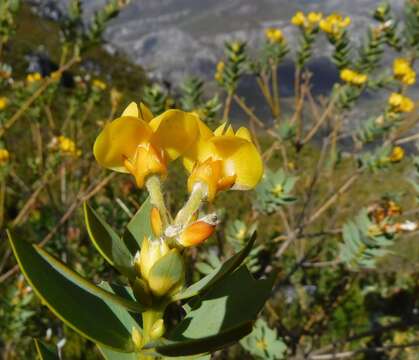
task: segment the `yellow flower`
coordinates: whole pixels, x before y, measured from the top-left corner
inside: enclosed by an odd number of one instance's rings
[[[246,128],[242,127],[235,133],[230,125],[226,130],[226,124],[222,124],[213,134],[203,124],[200,128],[200,137],[195,147],[191,149],[192,151],[185,155],[184,164],[190,174],[188,181],[188,188],[191,192],[196,184],[200,184],[205,186],[208,200],[211,202],[219,191],[231,188],[237,190],[248,190],[254,188],[260,180],[263,174],[263,165],[261,156],[253,143],[249,132]]]
[[[341,14],[336,13],[332,13],[332,14],[325,18],[320,21],[319,25],[322,31],[323,31],[334,38],[339,39],[342,35],[344,30],[350,25],[351,21],[350,17],[346,16],[344,19]]]
[[[307,20],[303,12],[299,11],[292,17],[291,22],[293,25],[301,27],[304,26],[307,22]]]
[[[368,79],[367,75],[363,74],[347,68],[345,68],[340,72],[340,76],[341,80],[349,84],[353,85],[360,86],[366,83]]]
[[[1,148],[0,149],[0,165],[4,165],[9,162],[10,156],[10,155],[7,149]]]
[[[31,84],[32,83],[40,81],[42,78],[41,74],[38,72],[34,72],[36,73],[31,73],[27,75],[26,79],[27,83]]]
[[[108,85],[104,82],[98,79],[94,79],[92,82],[92,86],[97,90],[102,91],[106,90],[107,86]]]
[[[389,106],[390,104],[391,111],[398,113],[400,113],[411,112],[414,108],[414,102],[408,97],[401,95],[403,94],[397,93],[392,93],[389,98],[388,101]]]
[[[155,174],[164,176],[167,172],[167,165],[169,161],[177,158],[195,143],[199,129],[198,125],[199,119],[195,114],[173,109],[169,110],[154,118],[149,109],[141,103],[139,107],[133,101],[125,110],[120,117],[106,125],[95,141],[94,148],[94,154],[96,159],[101,166],[116,171],[134,175],[138,187],[143,187],[147,176]]]
[[[54,137],[49,145],[51,149],[61,152],[64,155],[76,156],[80,156],[81,154],[81,150],[77,149],[76,145],[73,140],[61,135],[62,136]]]
[[[397,147],[394,147],[390,155],[390,161],[393,162],[399,162],[404,158],[405,152],[403,148],[399,146],[395,146]]]
[[[6,108],[8,104],[8,98],[6,97],[0,97],[0,110],[2,110]]]
[[[413,85],[416,81],[416,73],[412,68],[410,63],[407,59],[401,58],[396,58],[393,63],[393,71],[394,77],[403,83],[407,85]]]
[[[278,43],[276,44],[282,43],[284,39],[283,34],[281,30],[276,28],[269,28],[265,30],[265,35],[268,41],[272,43]]]
[[[307,16],[307,20],[308,20],[310,24],[315,25],[321,21],[323,14],[319,12],[309,12],[309,14]]]

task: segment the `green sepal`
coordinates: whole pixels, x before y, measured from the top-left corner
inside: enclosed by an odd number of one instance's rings
[[[135,278],[135,271],[133,265],[134,260],[130,251],[124,242],[115,232],[110,225],[105,222],[89,205],[86,201],[83,206],[86,226],[90,239],[104,259],[121,273],[131,279]]]
[[[138,245],[138,248],[141,248],[141,244],[145,236],[148,237],[152,237],[152,233],[151,220],[150,214],[152,209],[152,206],[148,197],[143,203],[139,210],[137,212],[132,218],[127,225],[127,229],[128,231],[136,241]],[[124,235],[124,239],[126,236],[129,240],[130,237]]]
[[[174,290],[183,283],[185,275],[185,268],[184,259],[177,249],[172,249],[155,263],[151,268],[148,275],[148,284],[152,292],[157,296],[163,296]]]
[[[43,342],[37,339],[34,339],[36,350],[40,360],[59,360],[59,358],[58,354]]]
[[[230,344],[236,341],[250,333],[258,313],[271,293],[274,277],[264,280],[255,280],[244,265],[211,288],[205,296],[194,303],[184,319],[176,326],[166,339],[146,344],[145,349],[154,349],[157,353],[167,356],[175,356],[190,355],[211,352]]]
[[[211,273],[206,276],[197,282],[187,288],[176,296],[175,296],[174,300],[182,300],[190,298],[204,293],[208,289],[228,275],[241,265],[242,263],[249,254],[253,246],[257,236],[255,231],[243,249],[234,255],[218,267]]]
[[[121,320],[121,315],[128,312],[109,296],[103,296],[106,291],[101,294],[97,286],[90,287],[85,284],[80,285],[77,281],[77,276],[73,278],[74,272],[70,275],[63,268],[59,271],[50,263],[30,244],[23,240],[12,238],[8,231],[9,241],[20,268],[26,279],[34,291],[56,316],[71,328],[90,340],[118,350],[124,352],[130,352],[134,350],[134,345],[131,339],[131,333]],[[92,313],[96,317],[92,322]]]

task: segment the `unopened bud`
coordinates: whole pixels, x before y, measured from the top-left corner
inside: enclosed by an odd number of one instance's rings
[[[136,348],[137,349],[141,349],[143,345],[143,337],[139,329],[133,326],[132,329],[131,334],[131,338]]]
[[[198,245],[210,237],[214,232],[215,228],[215,224],[211,223],[201,220],[195,222],[190,225],[183,231],[179,237],[178,241],[182,246],[187,247]]]
[[[157,208],[153,207],[151,211],[150,217],[151,219],[151,225],[153,233],[156,237],[160,237],[162,235],[163,231],[163,224],[159,210]]]
[[[160,240],[155,240],[153,241],[146,237],[145,236],[141,245],[141,253],[137,254],[135,258],[135,267],[137,272],[143,279],[147,281],[150,270],[157,261],[169,252],[169,248],[165,242]]]
[[[150,332],[150,336],[152,340],[155,340],[161,338],[164,334],[166,329],[165,328],[164,321],[163,319],[159,319],[153,324],[151,329]]]

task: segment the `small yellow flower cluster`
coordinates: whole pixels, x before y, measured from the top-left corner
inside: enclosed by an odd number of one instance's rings
[[[332,14],[325,18],[320,21],[319,25],[321,30],[335,39],[339,39],[342,35],[344,30],[350,25],[351,21],[350,17],[346,16],[345,18],[340,14],[336,13],[332,13]]]
[[[415,84],[416,80],[416,73],[412,68],[410,63],[407,59],[401,58],[396,58],[393,63],[393,71],[394,77],[400,81],[404,84],[408,85],[412,85]]]
[[[4,165],[8,162],[10,158],[10,154],[9,154],[8,150],[4,149],[5,148],[0,148],[0,165]]]
[[[103,91],[106,90],[107,86],[108,85],[104,82],[98,79],[94,79],[92,82],[92,87],[97,90],[99,91]]]
[[[265,36],[268,41],[273,44],[279,44],[283,42],[284,41],[284,37],[282,32],[280,29],[276,28],[269,28],[265,30]]]
[[[66,137],[61,135],[61,136],[56,137],[55,136],[51,142],[50,147],[52,149],[60,152],[64,155],[76,156],[80,156],[81,154],[81,150],[77,148],[74,142],[70,139]]]
[[[27,75],[26,80],[27,83],[30,84],[40,81],[42,78],[41,74],[38,72],[34,72],[36,73],[31,73]]]
[[[393,148],[389,158],[391,162],[399,162],[404,158],[405,152],[403,148],[399,146],[397,146]]]
[[[8,104],[8,98],[6,97],[0,97],[0,110],[2,110],[6,108]]]
[[[214,74],[214,79],[219,82],[222,81],[224,69],[225,67],[225,63],[223,61],[219,61],[217,64],[216,69],[215,76]]]
[[[296,26],[300,27],[307,31],[307,30],[310,31],[316,28],[319,24],[323,17],[322,13],[318,12],[309,12],[306,16],[303,12],[299,11],[291,18],[291,23]]]
[[[367,75],[363,74],[347,68],[345,68],[340,72],[340,76],[341,80],[349,84],[357,86],[361,86],[365,84],[366,83],[368,79]]]
[[[411,112],[414,108],[414,103],[410,98],[403,95],[399,93],[392,93],[388,99],[388,103],[390,107],[392,112],[399,113],[404,113]]]

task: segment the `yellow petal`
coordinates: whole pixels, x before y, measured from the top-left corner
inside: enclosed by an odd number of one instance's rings
[[[214,132],[215,137],[216,136],[220,136],[223,135],[224,130],[227,124],[227,122],[225,122],[218,127],[217,128]]]
[[[139,117],[143,119],[144,121],[149,122],[154,118],[152,117],[154,117],[152,113],[149,109],[145,104],[141,102],[140,104],[139,111]]]
[[[149,123],[154,132],[152,143],[157,147],[165,150],[171,160],[175,159],[181,155],[196,142],[199,134],[198,121],[199,118],[194,114],[172,109],[167,111],[155,118]]]
[[[244,127],[240,127],[237,131],[235,135],[240,138],[247,140],[250,142],[252,142],[252,138],[250,133],[248,129]]]
[[[129,159],[134,157],[138,145],[145,142],[149,141],[152,136],[152,130],[146,122],[138,118],[125,116],[117,119],[106,125],[95,141],[93,152],[98,163],[102,166],[120,172],[128,172],[124,166],[124,162],[127,157]]]
[[[225,176],[236,176],[236,180],[233,189],[241,190],[245,190],[253,188],[258,184],[263,174],[263,164],[261,156],[253,143],[250,142],[239,137],[223,136],[219,137],[215,137],[209,140],[213,145],[214,157],[223,160]],[[211,148],[208,146],[205,150],[206,154],[203,155],[207,156],[211,152]]]
[[[125,109],[122,114],[121,117],[125,116],[134,117],[138,117],[138,107],[136,103],[135,102],[131,102]]]

